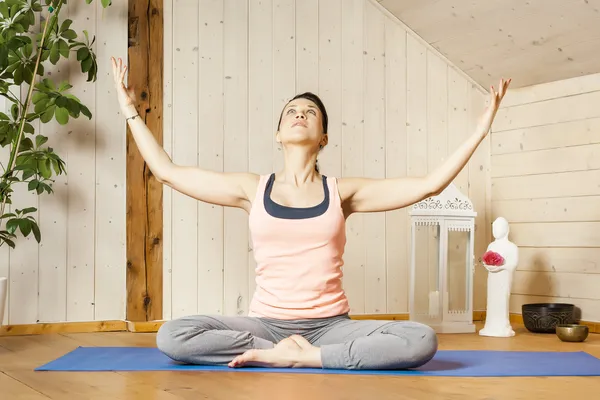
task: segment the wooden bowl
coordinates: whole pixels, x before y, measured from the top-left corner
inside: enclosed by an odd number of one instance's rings
[[[560,324],[556,326],[556,334],[561,341],[568,342],[581,342],[585,341],[588,336],[589,332],[589,328],[585,325],[573,324]]]

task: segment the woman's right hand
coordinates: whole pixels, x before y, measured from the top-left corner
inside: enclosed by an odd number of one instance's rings
[[[127,66],[123,66],[122,59],[120,58],[116,61],[114,57],[111,58],[113,73],[114,82],[117,93],[118,100],[122,109],[124,110],[134,105],[135,101],[135,95],[133,89],[125,87],[124,80],[125,74],[127,70]]]

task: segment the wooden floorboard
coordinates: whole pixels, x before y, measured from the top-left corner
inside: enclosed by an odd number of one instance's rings
[[[329,375],[186,372],[33,372],[34,368],[52,360],[79,346],[155,346],[155,333],[101,332],[97,333],[70,333],[23,336],[0,337],[0,399],[149,399],[164,400],[199,399],[209,400],[286,399],[321,399],[325,400],[373,398],[379,400],[426,399],[430,400],[463,399],[533,399],[596,398],[600,392],[600,377],[549,377],[487,378],[355,376]],[[600,335],[592,334],[585,343],[562,343],[553,335],[534,335],[516,325],[517,336],[509,339],[479,337],[475,334],[440,335],[440,349],[456,349],[584,351],[600,358]],[[284,394],[274,395],[278,389]]]

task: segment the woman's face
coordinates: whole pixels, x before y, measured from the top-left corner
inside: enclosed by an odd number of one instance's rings
[[[325,136],[323,130],[322,115],[318,107],[311,101],[303,98],[299,98],[287,104],[283,111],[279,130],[277,133],[277,141],[284,144],[314,144],[317,148],[324,145]]]

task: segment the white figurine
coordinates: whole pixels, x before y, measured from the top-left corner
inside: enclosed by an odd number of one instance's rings
[[[509,319],[509,303],[513,274],[518,264],[518,247],[508,239],[509,229],[509,224],[505,218],[499,217],[492,223],[494,241],[488,245],[487,251],[497,253],[503,258],[503,262],[498,263],[499,265],[489,265],[484,262],[483,265],[488,270],[487,293],[487,307],[485,325],[483,329],[479,331],[479,335],[483,336],[504,337],[513,337],[515,333],[511,326]]]

